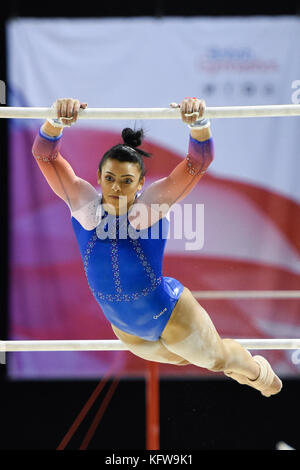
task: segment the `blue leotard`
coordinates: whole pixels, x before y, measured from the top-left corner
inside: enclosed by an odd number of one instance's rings
[[[159,220],[155,225],[144,230],[130,232],[130,228],[127,214],[117,217],[106,213],[101,205],[102,215],[100,224],[94,230],[87,230],[72,216],[72,224],[78,243],[87,279],[91,290],[109,322],[121,330],[149,341],[156,341],[161,335],[183,290],[184,286],[178,280],[162,275],[162,262],[169,226],[169,220],[165,217]]]
[[[82,179],[77,177],[68,163],[58,152],[62,134],[54,139],[40,131],[36,138],[33,145],[33,153],[42,172],[53,189],[68,205],[71,211],[73,226],[79,246],[85,271],[91,291],[109,321],[119,329],[150,341],[156,341],[161,335],[184,288],[182,284],[175,279],[162,276],[162,261],[170,223],[165,216],[150,227],[139,232],[133,229],[131,233],[127,214],[117,217],[106,213],[101,203],[101,198],[94,187]],[[146,205],[166,203],[168,207],[181,200],[193,189],[207,169],[213,159],[213,142],[211,138],[204,141],[195,140],[190,135],[188,155],[185,160],[178,163],[170,175],[155,182],[147,188],[138,200]],[[148,224],[141,224],[142,228]]]

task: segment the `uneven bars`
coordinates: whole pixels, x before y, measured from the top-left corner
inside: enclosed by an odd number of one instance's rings
[[[181,119],[180,110],[177,108],[89,108],[87,109],[80,109],[78,117],[81,119]],[[290,104],[288,105],[270,105],[248,106],[206,107],[204,116],[207,118],[235,118],[260,117],[300,116],[300,105]],[[0,107],[0,118],[39,119],[56,118],[56,113],[54,109],[45,107],[5,107]]]
[[[125,344],[118,340],[40,340],[36,341],[0,341],[0,352],[34,351],[111,351],[128,350]],[[236,341],[243,345],[246,349],[263,350],[293,350],[300,349],[300,339],[236,339]]]
[[[267,291],[259,290],[252,290],[245,291],[241,290],[233,291],[228,291],[215,290],[211,291],[192,291],[192,293],[196,299],[253,299],[296,299],[300,298],[300,290],[271,290]]]

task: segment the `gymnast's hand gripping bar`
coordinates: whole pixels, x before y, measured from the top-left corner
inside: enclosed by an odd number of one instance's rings
[[[100,119],[104,120],[113,119],[181,119],[180,108],[89,108],[79,110],[78,119]],[[213,107],[207,107],[203,117],[212,119],[219,118],[236,118],[261,117],[300,116],[300,105],[293,104],[287,105],[275,105],[243,106]],[[39,119],[56,118],[56,112],[53,108],[43,107],[5,107],[0,107],[0,118],[35,119]]]

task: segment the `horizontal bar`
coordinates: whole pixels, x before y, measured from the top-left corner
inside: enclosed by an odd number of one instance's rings
[[[34,351],[110,351],[128,350],[125,344],[118,340],[48,340],[40,341],[0,341],[0,352]],[[289,349],[293,350],[300,349],[300,339],[237,339],[236,341],[243,345],[247,349],[264,350],[278,350]]]
[[[251,298],[253,299],[270,298],[281,299],[296,298],[294,299],[300,298],[300,290],[263,290],[252,290],[245,291],[240,290],[236,291],[192,291],[193,294],[196,299],[247,299]]]
[[[121,350],[125,350],[127,349],[124,343],[119,340],[35,340],[26,340],[24,341],[0,341],[0,351],[12,352],[15,351],[82,351],[92,351]]]
[[[181,117],[179,108],[89,108],[80,110],[79,115],[79,119],[180,119]],[[204,116],[207,118],[235,118],[260,117],[300,116],[300,105],[291,104],[289,105],[271,105],[249,106],[213,107],[207,107]],[[0,118],[41,119],[53,118],[57,116],[54,109],[45,107],[5,107],[0,107]]]
[[[252,350],[293,350],[300,349],[300,339],[236,339],[237,343],[238,342],[247,349]]]

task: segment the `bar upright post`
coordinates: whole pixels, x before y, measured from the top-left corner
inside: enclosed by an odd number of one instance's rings
[[[159,416],[160,412],[159,387],[159,364],[152,362],[147,362],[146,367],[146,450],[159,450],[160,446],[160,421]]]

